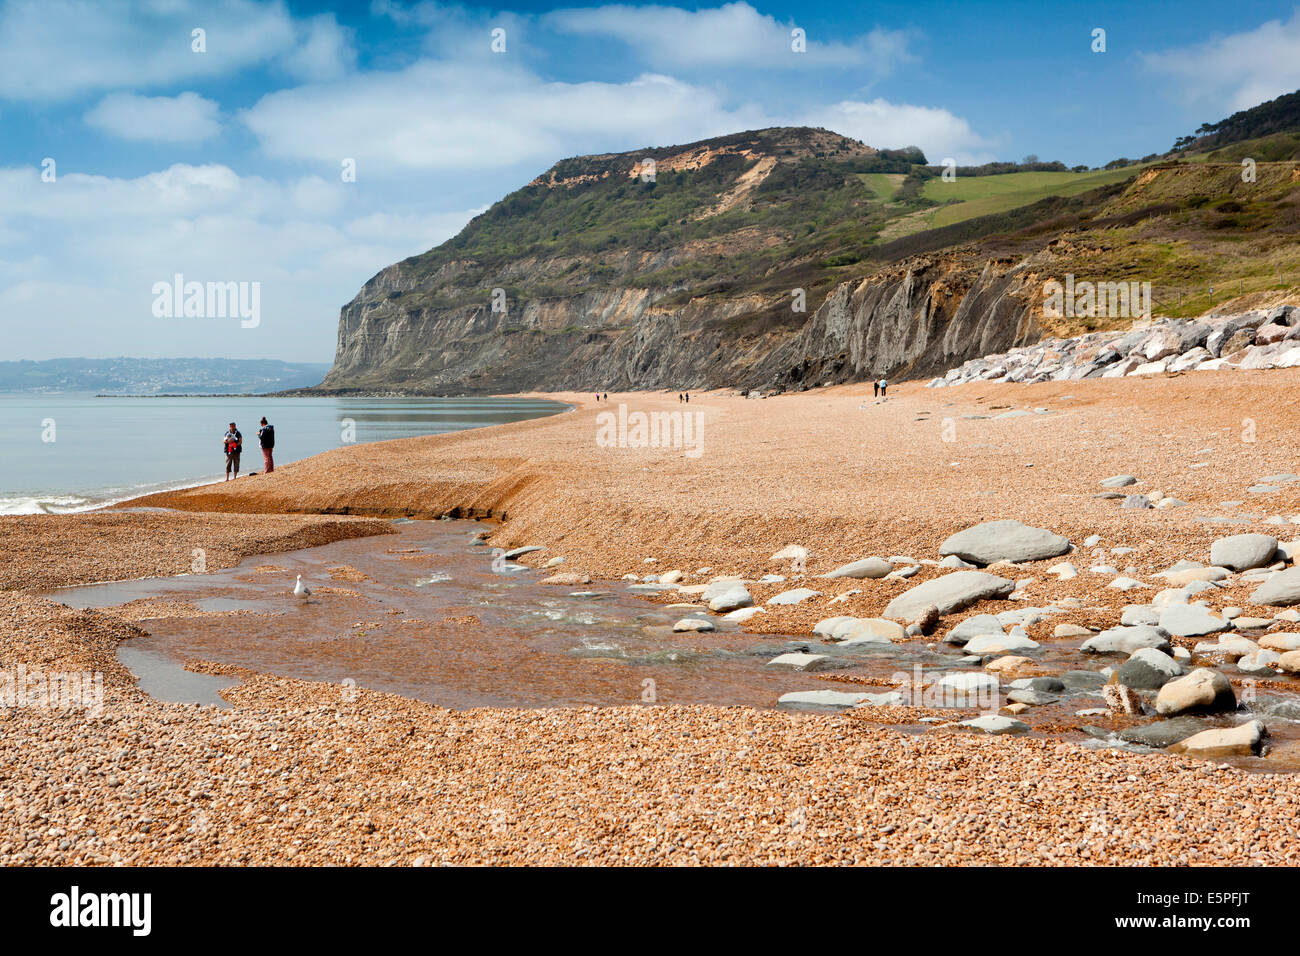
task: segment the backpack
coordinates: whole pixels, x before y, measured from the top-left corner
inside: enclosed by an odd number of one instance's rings
[[[269,449],[274,449],[275,439],[274,426],[269,424],[259,431],[259,436],[261,447]]]

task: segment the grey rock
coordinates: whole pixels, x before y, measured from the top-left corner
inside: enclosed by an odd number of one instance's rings
[[[1271,562],[1277,550],[1278,540],[1271,536],[1257,533],[1234,535],[1218,539],[1212,543],[1210,551],[1211,564],[1239,571],[1264,566]]]
[[[1205,719],[1191,716],[1180,716],[1164,720],[1159,720],[1149,724],[1120,730],[1117,735],[1125,741],[1150,747],[1162,749],[1194,735],[1207,728],[1208,724]]]
[[[1135,494],[1124,496],[1120,507],[1126,509],[1146,509],[1151,507],[1151,503],[1147,495]]]
[[[879,557],[868,557],[844,565],[824,575],[823,578],[839,578],[846,577],[859,579],[866,578],[881,578],[888,574],[894,569],[892,563]]]
[[[836,661],[827,655],[799,652],[791,652],[779,655],[768,662],[766,666],[789,669],[804,672],[808,672],[825,669],[836,666]]]
[[[1160,612],[1151,605],[1128,605],[1123,608],[1120,624],[1127,626],[1144,625],[1154,626],[1160,623]]]
[[[1168,655],[1154,648],[1141,648],[1115,670],[1114,679],[1120,683],[1138,690],[1157,690],[1171,680],[1181,676],[1187,672],[1186,667]]]
[[[963,646],[971,639],[978,636],[988,634],[1001,635],[1005,633],[1002,625],[996,616],[987,614],[981,614],[970,617],[953,627],[944,638],[944,642],[958,646]]]
[[[1170,647],[1168,633],[1158,627],[1138,625],[1112,628],[1102,632],[1081,644],[1080,651],[1087,653],[1122,653],[1131,655],[1138,650],[1147,647],[1168,651]]]
[[[1230,756],[1247,756],[1257,754],[1267,733],[1264,724],[1257,719],[1232,728],[1220,728],[1205,730],[1171,746],[1173,752],[1206,759]]]
[[[1120,488],[1136,484],[1137,480],[1135,476],[1125,474],[1121,474],[1103,480],[1099,483],[1104,487],[1111,488]]]
[[[955,555],[964,560],[986,565],[1002,559],[1015,562],[1040,560],[1065,554],[1071,549],[1068,539],[1045,529],[1034,528],[1014,520],[1000,520],[980,524],[951,536],[940,546],[939,553],[944,556]]]
[[[985,715],[973,719],[960,722],[960,726],[969,727],[990,734],[998,735],[1003,734],[1024,733],[1029,731],[1029,726],[1023,722],[1012,718],[1000,715]]]
[[[960,610],[983,599],[1004,598],[1014,590],[1015,582],[983,571],[956,571],[918,585],[893,599],[884,611],[884,617],[911,621],[927,605],[933,604],[941,615]]]
[[[1067,690],[1073,693],[1082,693],[1092,691],[1099,691],[1106,682],[1107,677],[1098,671],[1078,670],[1065,671],[1061,676],[1061,680]]]
[[[1250,602],[1257,605],[1284,606],[1300,604],[1300,567],[1274,573],[1258,588],[1251,594]]]
[[[783,694],[778,700],[778,705],[787,706],[830,708],[839,709],[853,707],[868,701],[872,695],[828,690],[816,690]],[[901,693],[898,696],[901,703]]]
[[[1061,697],[1029,688],[1023,689],[1014,689],[1007,694],[1008,701],[1014,703],[1021,703],[1032,706],[1041,706],[1059,702]]]
[[[1212,613],[1205,606],[1174,603],[1164,608],[1160,615],[1159,626],[1171,635],[1182,636],[1200,636],[1228,630],[1231,626],[1229,621]]]
[[[1017,679],[1011,682],[1010,686],[1017,690],[1027,689],[1049,694],[1057,694],[1065,692],[1066,688],[1065,682],[1059,678],[1048,676]]]
[[[524,546],[506,551],[503,556],[505,560],[513,560],[523,555],[537,551],[546,550],[541,546]]]
[[[1001,654],[1018,653],[1038,649],[1040,645],[1028,637],[1022,628],[1015,628],[1011,634],[986,634],[973,637],[965,644],[965,650],[970,654],[986,655],[996,653]]]

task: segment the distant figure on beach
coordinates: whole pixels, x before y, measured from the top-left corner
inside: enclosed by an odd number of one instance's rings
[[[873,382],[873,394],[875,397],[879,397],[880,389],[880,383],[878,379]]]
[[[265,469],[264,473],[269,474],[274,471],[273,452],[275,441],[274,426],[268,423],[266,418],[262,416],[257,434],[264,459]]]
[[[605,401],[608,401],[609,398],[608,393],[604,393],[604,397],[603,395]]]
[[[684,399],[685,403],[689,403],[689,392],[685,392],[687,393],[684,393]]]
[[[886,379],[882,377],[882,378],[879,382],[879,389],[881,398],[884,399],[886,398],[886,392],[888,384]]]
[[[226,456],[226,481],[231,480],[232,467],[235,479],[238,477],[240,457],[242,449],[242,436],[237,428],[236,423],[232,421],[229,425],[228,430],[223,437],[223,446]]]
[[[679,403],[683,403],[683,395],[684,394],[680,393],[678,395],[678,399]]]

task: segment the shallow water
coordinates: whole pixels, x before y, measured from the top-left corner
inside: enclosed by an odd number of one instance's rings
[[[836,646],[814,637],[751,634],[713,615],[717,633],[673,633],[671,624],[693,612],[654,604],[633,595],[624,581],[565,588],[540,585],[541,572],[492,559],[497,552],[474,539],[484,525],[468,521],[401,521],[393,522],[398,534],[349,540],[291,553],[250,558],[234,569],[208,574],[101,584],[49,592],[48,597],[74,607],[106,607],[146,598],[187,601],[208,614],[141,621],[149,636],[123,644],[120,658],[141,680],[144,691],[165,700],[218,703],[219,678],[181,671],[184,660],[214,661],[272,674],[338,684],[343,696],[363,686],[450,707],[616,705],[642,703],[777,706],[780,695],[795,691],[888,692],[891,686],[844,682],[767,666],[772,656],[801,648],[834,658],[834,675],[883,679],[920,668],[927,683],[950,672],[981,673],[958,648],[937,644]],[[1070,692],[1020,715],[1038,734],[1071,739],[1090,747],[1138,748],[1105,728],[1106,717],[1076,717],[1078,711],[1104,707],[1097,674],[1077,674],[1119,662],[1111,656],[1082,656],[1075,643],[1046,643],[1033,659],[1043,671],[1067,676]],[[1204,726],[1227,726],[1258,715],[1269,726],[1271,750],[1265,758],[1235,758],[1226,762],[1256,770],[1300,770],[1300,695],[1263,693],[1255,710],[1205,719]],[[313,593],[305,603],[291,595],[298,574]],[[1100,724],[1092,737],[1079,727]],[[1000,707],[1007,681],[993,703]]]

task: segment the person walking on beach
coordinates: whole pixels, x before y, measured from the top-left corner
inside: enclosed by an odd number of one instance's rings
[[[689,392],[685,392],[687,393],[684,393],[684,397],[685,403],[689,403]]]
[[[880,384],[879,380],[873,380],[873,393],[874,397],[879,397],[880,389]]]
[[[886,379],[882,377],[882,378],[879,382],[879,389],[882,400],[886,398],[886,392],[888,383]]]
[[[231,480],[232,467],[234,478],[238,477],[240,457],[242,449],[242,436],[237,428],[236,423],[232,421],[229,425],[228,430],[223,437],[223,445],[226,456],[226,481]]]
[[[269,474],[274,471],[273,452],[275,441],[274,426],[268,423],[266,418],[262,416],[257,434],[264,459],[265,466],[264,473]]]

